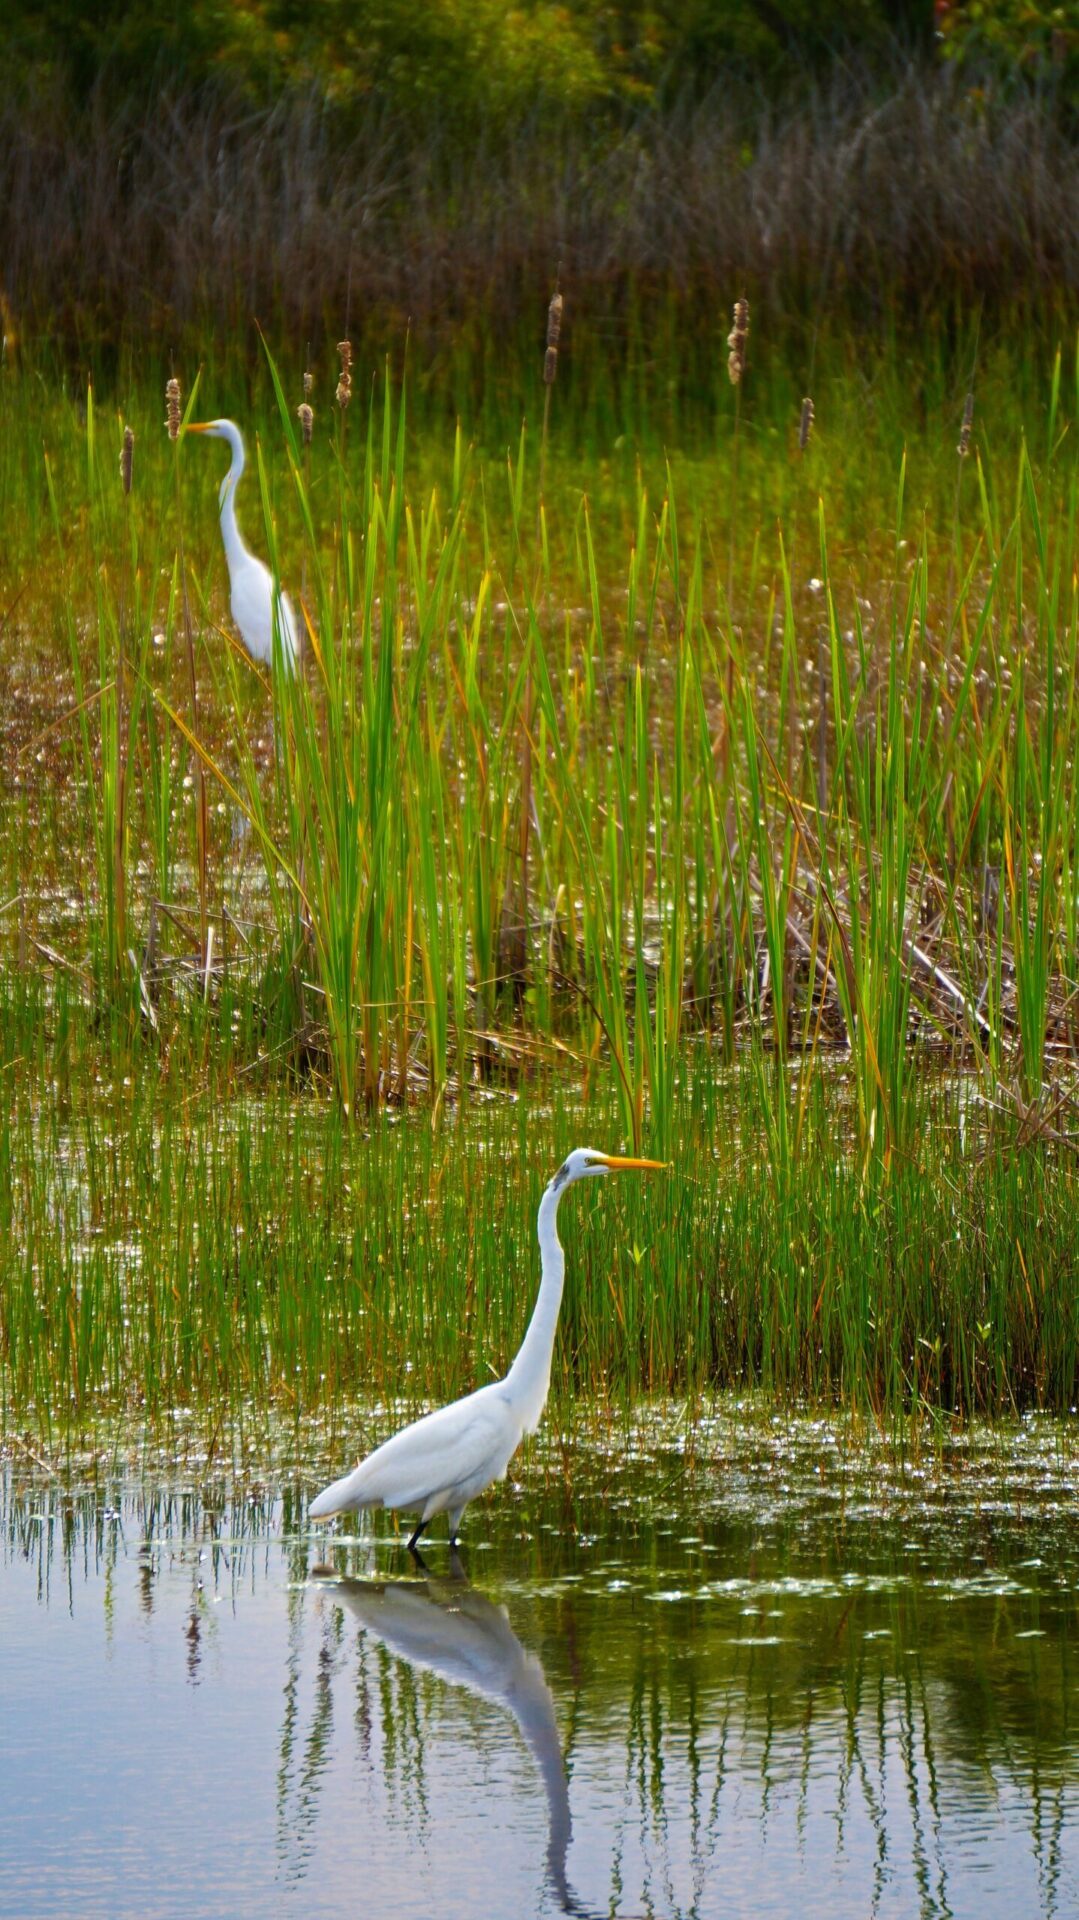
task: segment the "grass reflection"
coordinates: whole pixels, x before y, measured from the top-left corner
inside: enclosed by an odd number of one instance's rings
[[[697,1421],[690,1448],[681,1414],[615,1434],[575,1436],[573,1485],[561,1476],[561,1436],[530,1458],[518,1497],[492,1501],[461,1565],[436,1546],[418,1574],[388,1535],[310,1533],[296,1503],[220,1471],[147,1495],[129,1480],[48,1480],[29,1462],[0,1481],[0,1591],[27,1572],[53,1625],[106,1619],[113,1647],[137,1662],[142,1641],[164,1646],[192,1698],[213,1700],[216,1725],[239,1713],[248,1666],[277,1726],[265,1787],[282,1912],[308,1897],[352,1861],[350,1884],[403,1914],[430,1910],[435,1874],[441,1914],[465,1913],[482,1873],[497,1873],[510,1910],[649,1915],[786,1912],[825,1901],[832,1913],[949,1913],[1074,1911],[1079,1773],[1075,1658],[1079,1554],[1073,1527],[1075,1469],[1059,1430],[967,1435],[954,1450],[907,1459],[817,1421],[763,1422],[728,1404]]]

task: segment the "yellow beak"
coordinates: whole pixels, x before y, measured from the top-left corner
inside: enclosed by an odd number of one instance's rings
[[[668,1163],[646,1158],[601,1155],[597,1157],[603,1165],[612,1170],[644,1169],[651,1170],[667,1170]]]
[[[211,423],[188,423],[185,432],[198,432],[209,431]]]

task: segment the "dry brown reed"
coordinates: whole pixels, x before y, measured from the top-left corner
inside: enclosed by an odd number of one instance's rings
[[[813,401],[811,397],[807,396],[802,399],[798,443],[800,452],[804,454],[807,449],[812,433],[815,420],[815,410]]]
[[[131,494],[133,475],[133,457],[135,438],[133,431],[129,425],[124,428],[120,462],[120,470],[123,493],[125,497]]]
[[[574,165],[573,126],[559,139],[531,122],[465,150],[445,123],[410,129],[374,112],[345,132],[316,94],[294,94],[262,112],[207,92],[183,96],[162,91],[117,113],[94,101],[78,116],[44,93],[35,103],[0,95],[0,248],[6,291],[24,334],[175,340],[187,329],[259,312],[302,340],[320,334],[326,313],[346,313],[349,270],[364,286],[365,343],[398,336],[406,313],[415,342],[458,342],[462,320],[482,313],[493,331],[526,324],[556,236],[574,262],[574,311],[594,316],[609,358],[626,339],[630,300],[677,289],[681,312],[703,338],[722,291],[753,260],[755,284],[774,313],[827,302],[860,319],[888,310],[897,292],[912,310],[985,295],[989,310],[1014,305],[1018,287],[1033,309],[1047,287],[1079,289],[1079,146],[1066,124],[1022,83],[975,114],[957,73],[898,62],[889,86],[845,66],[826,84],[803,88],[796,101],[764,105],[731,88],[701,104],[610,125],[598,164]]]

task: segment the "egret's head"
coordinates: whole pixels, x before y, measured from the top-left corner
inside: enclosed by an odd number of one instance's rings
[[[188,422],[185,432],[205,434],[210,437],[226,440],[230,443],[239,438],[239,430],[230,419],[218,419],[208,422]]]
[[[219,503],[223,509],[230,489],[236,486],[244,470],[245,456],[242,434],[236,424],[229,419],[221,418],[209,422],[189,423],[186,431],[202,434],[225,441],[229,445],[232,457],[229,469],[221,483],[219,491]]]
[[[608,1155],[590,1148],[583,1148],[572,1151],[550,1184],[555,1191],[560,1191],[566,1186],[582,1178],[633,1169],[652,1170],[664,1170],[666,1163],[649,1159]]]

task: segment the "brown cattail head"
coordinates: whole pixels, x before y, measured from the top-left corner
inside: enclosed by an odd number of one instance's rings
[[[314,411],[306,400],[297,408],[297,416],[300,422],[303,442],[304,446],[309,446],[312,440]]]
[[[549,304],[548,313],[546,349],[544,368],[544,382],[548,385],[553,384],[557,374],[558,350],[563,312],[563,297],[560,291],[556,291]]]
[[[133,453],[135,437],[133,431],[129,426],[125,426],[123,436],[122,448],[120,456],[120,471],[124,496],[130,495],[132,485],[133,469]]]
[[[731,383],[737,387],[743,377],[746,363],[746,345],[749,329],[749,310],[747,301],[742,297],[734,303],[732,329],[728,336],[728,372]]]
[[[179,438],[181,419],[181,390],[179,381],[174,377],[167,382],[166,391],[167,416],[166,423],[170,440],[174,442]]]
[[[957,452],[960,458],[965,458],[969,455],[974,408],[974,398],[972,392],[968,392],[965,401],[959,438],[957,446]]]
[[[14,360],[18,342],[16,325],[13,311],[2,286],[0,286],[0,366]]]
[[[338,342],[338,351],[341,361],[341,372],[336,391],[337,402],[342,411],[348,407],[351,397],[351,380],[352,346],[348,338]]]
[[[805,396],[802,401],[798,441],[800,452],[805,452],[812,433],[815,417],[814,405],[811,397]]]
[[[559,342],[563,311],[563,297],[560,291],[556,291],[549,304],[548,314],[547,337],[546,345],[550,348],[557,348]]]

